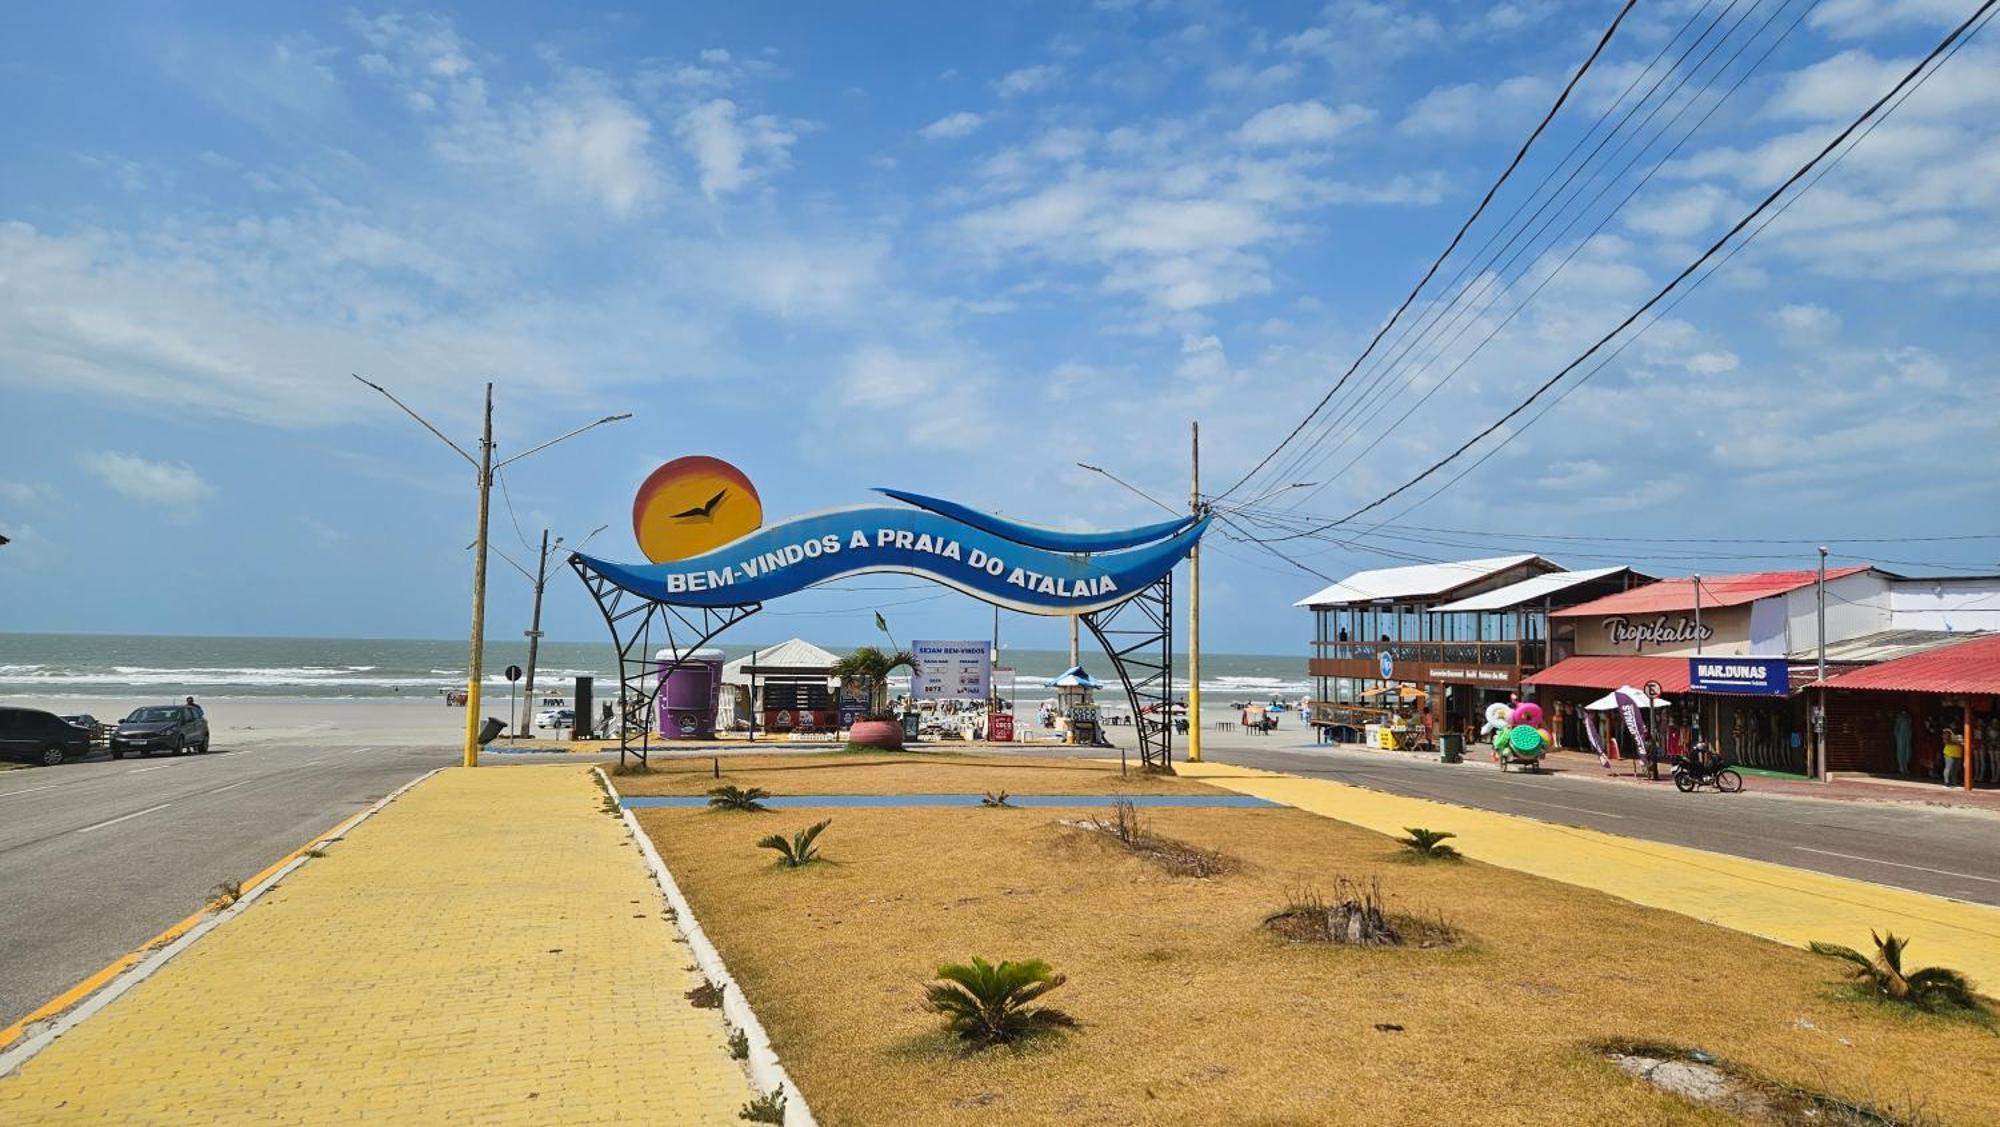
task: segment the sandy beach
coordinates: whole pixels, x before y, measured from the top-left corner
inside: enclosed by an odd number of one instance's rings
[[[452,745],[462,738],[466,710],[446,707],[438,699],[351,699],[197,696],[209,719],[213,739],[218,743],[298,742],[316,740],[350,743],[361,742],[389,745]],[[110,724],[139,706],[169,703],[179,698],[134,693],[81,696],[40,697],[25,695],[0,695],[0,705],[42,709],[65,715],[86,713]],[[505,717],[506,696],[499,697],[500,709],[482,708],[484,715]]]

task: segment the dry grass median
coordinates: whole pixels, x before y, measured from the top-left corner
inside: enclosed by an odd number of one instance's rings
[[[1727,1121],[1620,1071],[1603,1057],[1603,1043],[1659,1043],[1696,1049],[1779,1082],[1800,1084],[1925,1123],[2000,1120],[2000,1039],[1988,1031],[1848,1000],[1824,959],[1587,890],[1479,864],[1399,865],[1393,839],[1291,809],[1154,809],[1144,812],[1154,831],[1237,859],[1233,872],[1207,879],[1172,876],[1107,835],[1059,824],[1109,810],[839,808],[818,844],[828,863],[781,871],[755,840],[824,817],[817,809],[746,815],[652,808],[638,813],[824,1123],[1559,1123]],[[725,758],[723,781],[788,793],[1169,793],[1203,789],[1189,780],[1120,778],[1100,765],[993,757]],[[1049,1000],[1080,1021],[1079,1029],[979,1053],[968,1053],[925,1008],[923,986],[939,965],[973,958],[1045,960],[1068,980]],[[1391,910],[1441,915],[1465,942],[1452,949],[1326,946],[1288,941],[1263,926],[1300,888],[1332,888],[1336,877],[1379,880]],[[700,793],[716,783],[706,771],[619,780],[632,793]]]

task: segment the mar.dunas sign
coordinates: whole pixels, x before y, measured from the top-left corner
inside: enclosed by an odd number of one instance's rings
[[[1784,696],[1789,694],[1789,666],[1786,658],[1778,657],[1693,657],[1688,659],[1690,689],[1694,691],[1723,694]]]

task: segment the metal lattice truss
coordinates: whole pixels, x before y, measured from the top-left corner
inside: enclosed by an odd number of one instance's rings
[[[619,658],[620,688],[617,722],[622,764],[634,759],[642,765],[648,761],[653,721],[664,678],[723,632],[761,610],[761,602],[721,608],[681,607],[630,592],[584,566],[574,554],[568,561],[593,596],[610,629]],[[1107,653],[1124,687],[1133,715],[1145,769],[1170,770],[1175,719],[1172,677],[1172,572],[1116,605],[1079,616]],[[656,627],[665,646],[678,656],[664,665],[656,658],[653,639]]]
[[[1172,685],[1172,572],[1115,606],[1080,616],[1110,658],[1125,689],[1131,707],[1145,769],[1170,770],[1175,718]]]
[[[761,610],[761,602],[717,609],[680,607],[632,593],[585,568],[574,554],[569,561],[595,600],[610,629],[619,658],[620,690],[616,721],[623,765],[634,758],[641,765],[647,764],[658,695],[668,674],[677,671],[685,661],[691,663],[693,654],[728,629]],[[677,656],[664,665],[655,656],[653,637],[656,626],[666,647]]]

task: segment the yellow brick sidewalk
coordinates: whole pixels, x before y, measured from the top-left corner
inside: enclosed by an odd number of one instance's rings
[[[445,771],[411,790],[110,1006],[86,1020],[0,1084],[0,1123],[390,1122],[737,1123],[736,1110],[755,1093],[727,1051],[719,1010],[692,1008],[683,995],[696,984],[691,954],[662,916],[663,900],[620,821],[601,812],[600,793],[588,771],[572,766],[495,766]]]
[[[1800,947],[1815,938],[1870,951],[1869,929],[1890,930],[1913,939],[1910,957],[1917,966],[1944,965],[1963,971],[1987,994],[2000,994],[2000,909],[1707,851],[1623,837],[1516,816],[1400,796],[1344,784],[1210,762],[1176,764],[1177,774],[1400,837],[1409,826],[1457,832],[1454,843],[1467,857],[1599,891]]]

